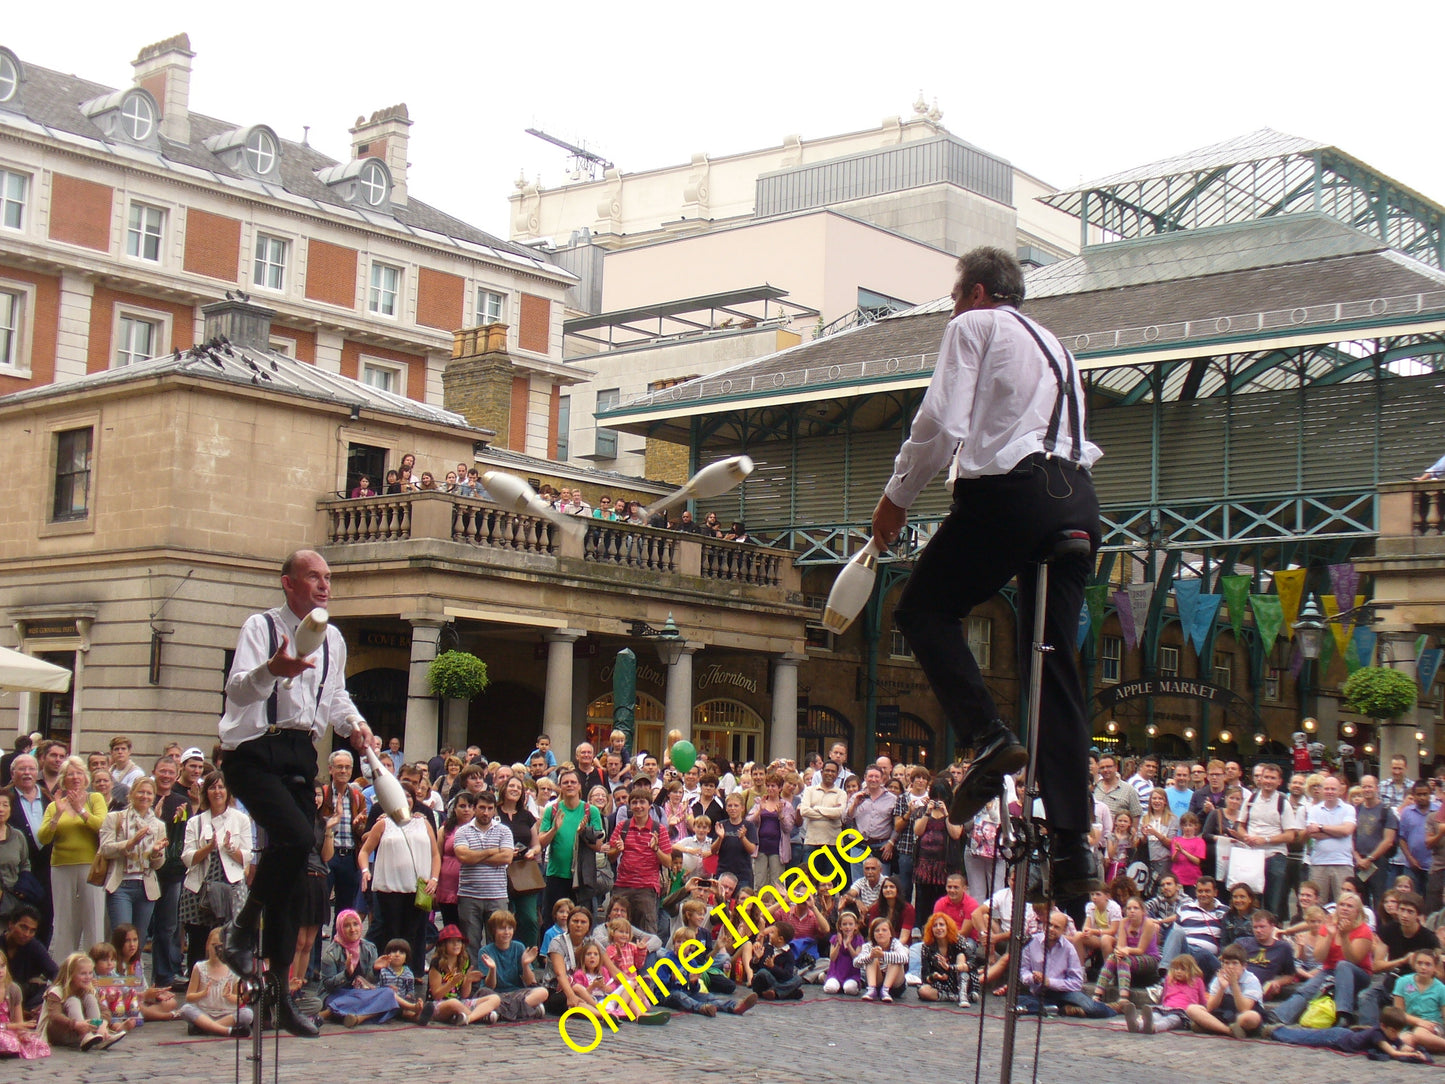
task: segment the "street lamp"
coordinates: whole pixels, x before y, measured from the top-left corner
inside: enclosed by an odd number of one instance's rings
[[[1300,651],[1303,658],[1307,660],[1315,660],[1319,658],[1322,645],[1322,639],[1325,626],[1322,613],[1316,600],[1315,596],[1312,592],[1307,598],[1299,617],[1292,627],[1297,634]]]
[[[645,638],[654,641],[660,661],[669,668],[676,663],[683,653],[685,645],[681,632],[675,623],[673,615],[670,611],[664,625],[661,629],[654,628],[643,621],[635,620],[631,623],[631,636],[639,638]]]

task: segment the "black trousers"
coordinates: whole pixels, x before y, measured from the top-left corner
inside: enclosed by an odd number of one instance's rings
[[[247,741],[225,755],[222,768],[227,786],[266,835],[266,843],[258,860],[249,895],[264,908],[264,952],[276,973],[284,976],[293,961],[306,889],[305,874],[308,856],[314,844],[316,753],[309,731],[284,730]]]
[[[893,612],[948,719],[960,747],[967,747],[1000,713],[966,641],[965,617],[1017,576],[1020,604],[1016,622],[1020,688],[1027,688],[1036,598],[1036,559],[1059,532],[1071,529],[1088,531],[1096,551],[1100,542],[1098,503],[1089,474],[1059,459],[1030,456],[1008,474],[956,482],[951,512],[925,548]],[[1044,655],[1038,772],[1049,820],[1055,828],[1087,832],[1091,823],[1087,768],[1089,740],[1084,697],[1075,649],[1078,621],[1093,558],[1080,555],[1051,564],[1046,609],[1046,641],[1056,649]]]

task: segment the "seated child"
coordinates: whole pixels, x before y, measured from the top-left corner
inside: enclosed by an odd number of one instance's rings
[[[606,951],[608,957],[619,972],[625,973],[631,968],[643,971],[648,952],[634,940],[634,929],[629,921],[623,917],[614,917],[607,922],[608,940]]]
[[[536,981],[532,966],[538,955],[538,948],[525,946],[515,940],[516,918],[506,910],[493,911],[487,921],[489,943],[481,951],[481,964],[487,967],[486,985],[496,990],[502,1002],[497,1012],[503,1020],[540,1019],[545,1015],[544,1004],[549,992]]]
[[[473,998],[473,992],[483,979],[481,972],[473,968],[466,948],[466,940],[457,926],[448,924],[440,933],[428,975],[428,987],[431,1000],[435,1002],[434,1018],[439,1022],[462,1026],[481,1021],[495,1024],[502,999],[493,992]]]
[[[393,991],[402,1018],[410,1022],[425,1024],[430,1021],[429,1003],[417,990],[416,979],[408,964],[411,948],[410,942],[403,938],[393,938],[387,943],[385,952],[378,956],[376,963],[379,987]]]
[[[1343,1053],[1378,1052],[1394,1060],[1430,1062],[1429,1055],[1411,1045],[1405,1011],[1392,1005],[1381,1009],[1379,1025],[1373,1027],[1354,1029],[1345,1027],[1309,1028],[1290,1026],[1276,1026],[1272,1028],[1272,1037],[1277,1041],[1297,1045],[1328,1048]]]
[[[909,950],[897,939],[888,918],[878,917],[870,924],[867,942],[854,959],[864,975],[866,987],[862,1000],[879,1000],[889,1004],[897,997],[901,997],[906,988],[905,975]]]
[[[237,1037],[249,1036],[253,1018],[252,1009],[239,1005],[236,975],[220,957],[222,930],[217,928],[211,931],[206,943],[206,959],[195,963],[179,1016],[188,1022],[188,1033],[194,1035],[206,1034]]]
[[[1202,1008],[1207,999],[1202,970],[1192,956],[1183,953],[1169,962],[1158,1011],[1148,1004],[1138,1008],[1129,1000],[1121,1005],[1129,1031],[1155,1034],[1177,1029],[1187,1029],[1190,1022],[1188,1010],[1194,1007]]]
[[[578,953],[577,968],[569,978],[575,991],[584,991],[596,1007],[600,1007],[618,985],[604,964],[605,954],[601,946],[590,940],[583,943]],[[616,1018],[634,1018],[629,1006],[622,1003],[619,998],[606,1003],[606,1011]]]
[[[842,993],[849,996],[857,996],[864,980],[856,959],[865,944],[858,917],[853,911],[841,911],[837,919],[837,931],[830,941],[829,965],[824,977],[823,987],[824,993],[833,994]]]
[[[50,1044],[77,1047],[83,1051],[109,1048],[124,1038],[125,1032],[111,1030],[104,1020],[94,988],[94,962],[85,953],[71,953],[60,965],[55,982],[46,991],[37,1030]]]
[[[176,998],[170,989],[153,986],[145,986],[145,976],[141,957],[142,941],[140,933],[134,925],[119,923],[112,928],[110,941],[117,953],[116,974],[139,980],[144,988],[141,1003],[141,1017],[147,1021],[161,1021],[177,1019],[180,1015]]]
[[[1440,1036],[1445,1027],[1442,1011],[1445,1006],[1445,984],[1436,977],[1439,969],[1437,958],[1433,951],[1421,949],[1412,954],[1413,974],[1401,976],[1393,986],[1393,1004],[1406,1014],[1406,1021],[1410,1028],[1408,1041],[1412,1047],[1432,1053],[1445,1053],[1445,1039]]]
[[[797,973],[795,952],[791,943],[794,937],[794,929],[788,921],[781,919],[761,931],[762,943],[755,950],[751,965],[753,974],[750,987],[765,1000],[802,999],[803,980]]]
[[[8,959],[4,952],[0,950],[0,1058],[18,1057],[28,1060],[49,1056],[51,1052],[48,1043],[34,1029],[33,1025],[26,1021],[21,990],[10,978]]]
[[[118,953],[110,942],[99,942],[90,948],[89,953],[95,965],[94,987],[103,1015],[113,1031],[128,1031],[144,1023],[141,1010],[144,982],[117,973]]]
[[[679,954],[686,943],[695,939],[693,932],[686,927],[679,927],[671,937],[669,950],[660,957],[653,970],[656,983],[666,994],[660,1004],[668,1008],[714,1017],[721,1011],[737,1015],[745,1013],[757,1003],[758,994],[750,992],[740,1000],[708,991],[700,981],[700,977],[682,965]],[[696,967],[704,957],[695,956],[695,950],[688,957]]]
[[[1220,952],[1221,967],[1210,986],[1205,1005],[1189,1005],[1185,1011],[1196,1031],[1242,1038],[1258,1030],[1263,1022],[1262,1014],[1263,994],[1260,982],[1246,967],[1247,955],[1241,945],[1231,943]]]
[[[720,943],[713,935],[707,921],[708,905],[702,899],[690,899],[683,902],[680,911],[680,929],[687,931],[688,935],[702,943],[714,963],[705,976],[707,988],[711,993],[730,994],[736,989],[736,983],[727,974],[729,960]]]

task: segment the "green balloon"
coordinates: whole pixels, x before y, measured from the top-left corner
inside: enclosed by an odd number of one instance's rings
[[[697,756],[697,750],[689,741],[679,740],[672,746],[671,753],[672,765],[680,772],[686,773],[694,766]]]

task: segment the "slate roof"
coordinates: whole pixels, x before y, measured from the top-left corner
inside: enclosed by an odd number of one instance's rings
[[[280,138],[280,158],[274,171],[263,179],[232,169],[223,158],[203,146],[206,139],[247,125],[190,112],[190,143],[177,143],[160,136],[157,150],[107,138],[102,130],[80,110],[81,103],[116,92],[114,88],[22,61],[21,82],[14,98],[0,105],[0,126],[27,129],[122,157],[261,196],[356,218],[378,228],[399,229],[424,239],[451,240],[516,266],[529,267],[556,279],[574,277],[528,247],[503,240],[410,196],[405,206],[394,204],[383,214],[346,203],[316,176],[316,171],[340,164],[308,145]]]

